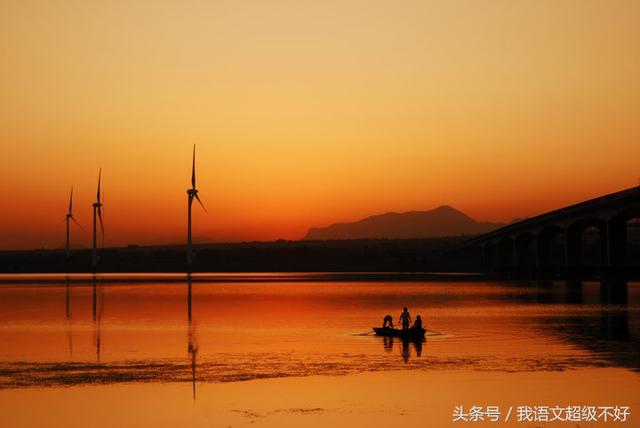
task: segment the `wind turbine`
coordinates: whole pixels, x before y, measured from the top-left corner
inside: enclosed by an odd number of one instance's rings
[[[70,256],[70,220],[71,220],[81,227],[73,215],[72,211],[73,203],[73,186],[71,188],[68,213],[66,215],[66,257],[69,258]]]
[[[203,204],[198,195],[198,191],[196,188],[195,156],[195,144],[193,148],[192,169],[192,174],[191,181],[192,187],[187,190],[188,198],[188,223],[187,246],[187,266],[191,268],[193,256],[192,251],[192,206],[194,198],[197,200],[206,213],[206,209]]]
[[[93,250],[92,265],[95,271],[97,264],[98,259],[97,250],[97,224],[96,220],[99,220],[102,236],[104,239],[104,230],[102,216],[101,189],[101,170],[100,168],[99,173],[97,191],[97,200],[93,204]]]

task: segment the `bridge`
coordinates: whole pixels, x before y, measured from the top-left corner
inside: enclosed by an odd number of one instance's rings
[[[628,236],[632,225],[639,225],[629,221],[640,217],[640,186],[638,186],[552,211],[521,221],[506,226],[471,239],[461,244],[456,253],[465,255],[468,260],[472,260],[484,267],[501,268],[518,268],[523,267],[543,269],[550,266],[561,266],[567,268],[584,266],[583,256],[585,247],[590,243],[597,248],[598,258],[592,264],[606,268],[623,268],[628,266],[637,265],[636,255],[629,251]]]

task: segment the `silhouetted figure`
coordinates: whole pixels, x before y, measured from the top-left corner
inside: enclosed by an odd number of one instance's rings
[[[413,325],[413,328],[418,329],[418,330],[423,328],[422,321],[422,319],[420,315],[417,315]]]
[[[383,328],[386,328],[388,325],[388,327],[393,329],[394,328],[393,324],[393,320],[391,315],[387,315],[384,317],[382,329]]]
[[[402,326],[402,329],[405,330],[409,329],[409,328],[411,321],[411,317],[408,311],[407,307],[404,307],[402,312],[399,318],[399,322]]]

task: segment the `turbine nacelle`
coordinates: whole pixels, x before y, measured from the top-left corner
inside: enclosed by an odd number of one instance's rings
[[[69,207],[68,211],[65,215],[65,217],[67,221],[71,220],[77,224],[79,227],[80,225],[74,216],[72,211],[73,205],[73,188],[72,186],[71,190],[69,202]]]

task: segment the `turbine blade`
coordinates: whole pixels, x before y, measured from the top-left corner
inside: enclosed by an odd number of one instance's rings
[[[73,221],[73,222],[77,224],[80,229],[84,231],[84,229],[81,225],[75,218],[76,217],[71,216],[70,217]]]
[[[197,194],[194,195],[197,200],[202,207],[207,214],[208,212],[202,202]]]
[[[102,235],[104,236],[104,231],[102,213],[102,208],[100,207],[97,208],[97,213],[101,230]]]
[[[195,163],[195,143],[193,149],[192,168],[192,176],[191,180],[192,184],[192,188],[195,189],[196,187],[196,182]]]
[[[69,213],[71,216],[72,212],[73,196],[73,187],[71,187],[70,197],[69,206]]]
[[[106,217],[104,211],[104,198],[105,200],[104,194],[104,190],[102,193],[102,204],[100,209],[101,217],[101,221],[105,219],[106,219]],[[102,233],[103,247],[104,245],[104,231],[103,229]]]
[[[99,173],[97,191],[97,202],[100,203],[101,187],[101,169],[100,167]]]

